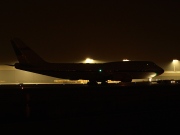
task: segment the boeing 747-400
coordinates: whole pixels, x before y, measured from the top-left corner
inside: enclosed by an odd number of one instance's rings
[[[51,63],[47,62],[44,60],[32,50],[27,46],[20,40],[20,39],[16,38],[12,40],[11,41],[12,45],[18,59],[19,63],[15,63],[15,68],[18,69],[28,71],[53,77],[65,79],[76,80],[82,79],[85,80],[89,80],[89,84],[97,84],[97,82],[101,82],[102,84],[106,84],[107,80],[126,82],[131,82],[133,78],[134,79],[140,79],[151,78],[159,75],[163,73],[165,71],[160,67],[158,66],[154,63],[150,61],[119,61],[103,63],[95,63],[91,64],[83,63]]]

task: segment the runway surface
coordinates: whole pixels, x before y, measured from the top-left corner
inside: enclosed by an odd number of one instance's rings
[[[8,133],[16,134],[23,133],[28,134],[47,133],[53,133],[70,134],[71,132],[81,134],[153,134],[157,134],[179,132],[180,110],[180,84],[162,84],[140,83],[123,83],[121,84],[112,84],[105,86],[101,85],[95,86],[82,85],[36,84],[22,84],[0,85],[0,117],[1,131],[5,131]]]

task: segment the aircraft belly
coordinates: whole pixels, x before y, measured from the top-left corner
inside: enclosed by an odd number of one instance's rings
[[[73,73],[67,73],[59,74],[59,76],[63,76],[62,75],[65,77],[68,77],[68,79],[76,80],[80,79],[89,80],[102,80],[106,75],[105,74],[95,73],[88,73],[76,72],[78,73],[75,72]]]
[[[113,79],[111,80],[119,80],[127,78],[131,79],[129,78],[134,79],[140,79],[144,78],[144,79],[148,78],[152,78],[152,77],[156,76],[156,73],[152,72],[118,72],[120,73],[113,74]]]
[[[52,72],[46,71],[32,71],[30,72],[35,72],[41,74],[51,76],[53,77],[66,79],[75,80],[81,79],[88,80],[104,80],[104,78],[108,78],[106,80],[109,78],[105,77],[108,75],[101,73],[103,74],[95,72],[90,73],[86,72],[67,72],[63,71],[61,72],[57,71],[59,72],[54,72],[50,71]]]
[[[151,78],[155,76],[157,74],[153,72],[133,72],[128,74],[133,78],[131,79],[138,79],[147,78]]]

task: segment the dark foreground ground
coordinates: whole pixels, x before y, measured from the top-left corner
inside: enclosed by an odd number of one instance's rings
[[[116,85],[102,86],[70,85],[0,85],[0,132],[5,133],[18,134],[22,133],[25,134],[43,134],[47,133],[56,134],[83,134],[88,135],[101,134],[118,135],[141,134],[145,135],[158,134],[180,134],[180,84],[171,84],[135,85],[137,84],[129,85]]]

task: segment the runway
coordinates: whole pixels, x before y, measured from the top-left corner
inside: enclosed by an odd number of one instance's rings
[[[129,84],[111,84],[107,86],[98,85],[98,86],[79,85],[39,84],[24,84],[0,85],[0,103],[1,111],[0,109],[1,128],[9,132],[26,132],[32,135],[36,130],[42,133],[51,132],[49,133],[56,132],[61,133],[65,130],[69,134],[73,129],[74,133],[85,134],[132,134],[136,133],[141,134],[155,134],[157,130],[162,133],[162,132],[177,131],[179,124],[175,124],[180,120],[180,84],[158,84],[142,83],[136,84],[133,83]]]

